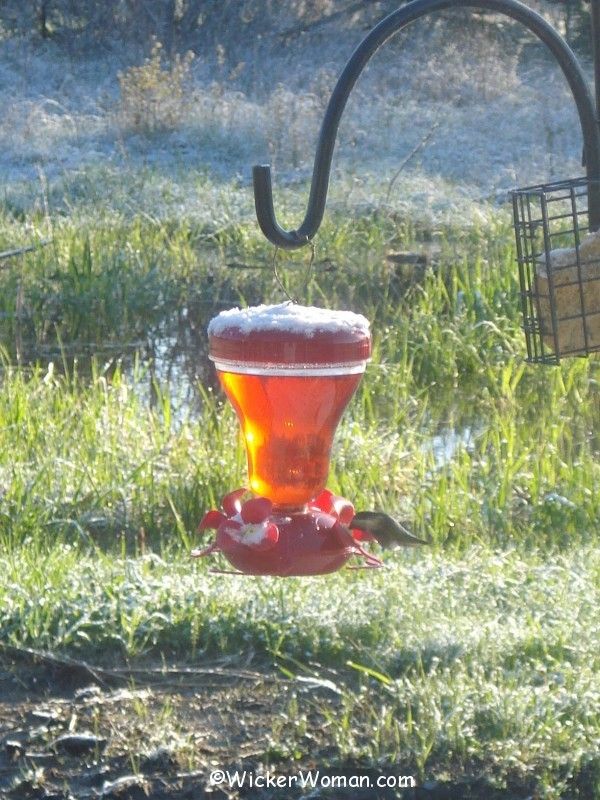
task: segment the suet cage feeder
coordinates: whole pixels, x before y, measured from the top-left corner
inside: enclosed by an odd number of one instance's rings
[[[600,350],[600,234],[591,227],[589,209],[590,187],[598,184],[581,178],[519,189],[512,192],[523,319],[528,361],[556,365],[562,357],[585,356]]]

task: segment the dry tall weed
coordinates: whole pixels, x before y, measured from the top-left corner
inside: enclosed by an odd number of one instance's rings
[[[119,104],[119,120],[123,127],[141,133],[149,133],[174,129],[182,122],[188,106],[190,71],[195,54],[189,52],[181,57],[178,53],[167,67],[163,62],[163,50],[160,42],[155,41],[149,57],[139,66],[133,66],[118,74],[121,96]]]

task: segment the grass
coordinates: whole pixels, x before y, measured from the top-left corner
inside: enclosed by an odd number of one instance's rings
[[[135,216],[99,217],[94,225],[40,215],[19,220],[7,212],[0,222],[0,245],[13,245],[52,233],[52,243],[0,271],[0,336],[5,348],[0,389],[0,639],[102,661],[161,657],[196,662],[226,655],[278,669],[293,680],[309,678],[325,691],[309,700],[295,698],[274,718],[269,756],[290,764],[307,756],[306,731],[316,713],[338,760],[407,764],[421,778],[484,774],[491,788],[516,786],[542,797],[595,797],[600,790],[597,745],[600,705],[597,608],[600,588],[600,562],[594,546],[600,518],[597,422],[600,397],[597,362],[577,360],[551,370],[524,365],[511,228],[502,213],[470,227],[429,228],[379,212],[331,218],[319,238],[319,256],[330,260],[306,289],[306,301],[362,311],[374,323],[374,359],[337,435],[329,485],[363,508],[385,507],[433,543],[427,552],[387,555],[388,570],[373,574],[346,572],[316,580],[228,579],[188,559],[198,519],[230,488],[244,482],[245,463],[233,412],[210,386],[192,381],[200,401],[193,407],[179,403],[177,382],[163,383],[143,358],[82,361],[76,353],[126,342],[161,340],[184,322],[200,333],[219,304],[279,298],[269,266],[272,255],[243,219],[224,226]],[[401,271],[384,257],[394,249],[429,250],[435,255],[425,272]],[[290,291],[301,292],[307,256],[302,252],[281,263]],[[224,266],[234,260],[248,263],[246,271]]]
[[[132,658],[161,651],[165,658],[198,662],[227,652],[242,660],[251,649],[259,660],[278,663],[286,674],[334,687],[331,699],[314,699],[287,720],[276,716],[272,725],[280,725],[279,760],[288,760],[305,747],[296,722],[311,710],[327,721],[339,758],[403,764],[424,776],[467,768],[483,771],[497,786],[508,780],[528,786],[543,785],[543,774],[557,796],[594,764],[600,709],[597,603],[600,568],[597,551],[590,547],[558,555],[550,563],[543,552],[488,551],[476,548],[460,559],[440,552],[404,559],[391,558],[388,571],[373,577],[346,573],[317,580],[224,580],[182,559],[167,562],[154,555],[125,560],[101,554],[85,558],[72,547],[61,545],[43,559],[25,548],[3,561],[2,600],[4,634],[40,647],[97,655],[108,652]]]

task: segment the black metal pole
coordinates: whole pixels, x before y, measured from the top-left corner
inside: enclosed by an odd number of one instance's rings
[[[254,195],[257,218],[262,231],[269,241],[283,249],[295,249],[303,246],[315,235],[323,218],[329,182],[331,164],[339,123],[349,95],[360,74],[374,53],[394,34],[416,20],[430,13],[453,8],[465,7],[494,11],[508,16],[521,23],[546,44],[563,71],[576,103],[583,135],[587,177],[595,181],[600,179],[600,134],[594,101],[579,63],[566,42],[544,18],[517,0],[413,0],[382,20],[365,38],[354,52],[343,71],[332,93],[321,128],[315,158],[309,200],[304,220],[297,230],[286,231],[277,223],[273,205],[271,173],[269,165],[258,165],[253,168]],[[592,183],[589,190],[589,220],[591,229],[600,228],[600,185]],[[600,30],[600,0],[592,0],[592,20],[596,33]],[[597,76],[596,91],[600,84]]]

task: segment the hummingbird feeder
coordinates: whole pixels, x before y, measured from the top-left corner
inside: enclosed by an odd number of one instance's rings
[[[250,492],[243,488],[231,492],[222,500],[222,510],[208,511],[199,527],[217,529],[215,541],[197,556],[219,551],[243,574],[308,575],[332,572],[344,565],[352,555],[361,555],[367,567],[380,566],[381,562],[362,548],[361,540],[371,538],[368,533],[350,527],[355,513],[351,502],[326,490],[333,437],[340,418],[362,378],[371,349],[369,323],[362,315],[285,303],[222,311],[209,325],[209,358],[214,362],[222,388],[236,411],[246,446]]]
[[[355,515],[351,501],[333,495],[326,487],[333,436],[342,413],[358,385],[371,351],[368,320],[358,314],[304,307],[292,303],[221,312],[209,325],[209,350],[223,388],[239,418],[247,450],[249,487],[235,490],[222,499],[221,509],[207,512],[199,529],[216,529],[215,541],[195,556],[221,551],[235,569],[245,574],[310,575],[336,571],[354,555],[360,556],[367,567],[380,566],[382,562],[363,548],[363,541],[383,540],[373,533],[373,517],[387,516],[372,511]],[[562,356],[587,355],[600,349],[600,122],[600,0],[590,0],[596,98],[592,97],[582,68],[565,40],[543,17],[518,0],[411,0],[377,24],[356,48],[336,84],[327,107],[318,140],[308,204],[304,219],[297,229],[287,231],[276,222],[269,165],[255,165],[253,175],[256,214],[261,231],[274,246],[288,250],[304,247],[313,239],[323,219],[337,131],[350,92],[373,54],[392,36],[427,14],[459,8],[470,8],[505,15],[522,25],[546,45],[562,71],[575,101],[583,137],[584,176],[512,191],[523,321],[529,361],[556,365]],[[420,543],[388,516],[386,525],[407,543]]]

